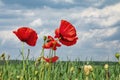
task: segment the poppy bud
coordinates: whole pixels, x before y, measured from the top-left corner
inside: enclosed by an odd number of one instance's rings
[[[74,71],[74,67],[71,67],[70,70],[70,72],[73,72]]]
[[[115,56],[119,61],[120,54],[117,52],[115,55]]]
[[[47,36],[45,36],[43,38],[45,42],[47,40]]]
[[[5,57],[5,53],[2,53],[1,57],[4,58]]]
[[[16,76],[17,79],[20,79],[20,76]]]
[[[105,64],[104,67],[105,70],[108,70],[109,66],[108,64]]]
[[[39,74],[38,73],[38,71],[35,71],[35,75]]]

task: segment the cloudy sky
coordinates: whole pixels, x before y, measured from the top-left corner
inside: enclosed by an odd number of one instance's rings
[[[116,61],[116,59],[114,56],[115,53],[120,51],[120,4],[120,0],[28,0],[30,1],[22,0],[0,0],[0,54],[5,53],[10,55],[12,60],[13,59],[19,59],[21,58],[20,53],[21,47],[21,43],[18,39],[12,32],[12,31],[17,29],[22,26],[28,26],[32,28],[38,32],[39,38],[35,47],[31,47],[27,45],[25,45],[25,51],[27,54],[27,49],[31,49],[30,59],[35,58],[36,58],[40,55],[42,43],[43,43],[43,36],[46,35],[50,35],[54,36],[54,30],[60,25],[60,21],[63,19],[68,21],[72,23],[75,27],[76,28],[79,39],[76,45],[70,47],[62,46],[63,47],[57,49],[57,54],[60,58],[60,60],[66,60],[68,56],[71,60],[78,58],[81,60],[91,60],[89,59],[100,61],[105,61],[109,60],[112,61]],[[47,54],[47,50],[46,53],[44,54]]]

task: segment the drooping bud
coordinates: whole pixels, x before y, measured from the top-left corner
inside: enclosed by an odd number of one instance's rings
[[[108,70],[109,66],[108,64],[105,64],[104,67],[105,70]]]

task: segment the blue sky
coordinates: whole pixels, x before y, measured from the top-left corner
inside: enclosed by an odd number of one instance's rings
[[[27,54],[27,48],[31,49],[30,59],[35,58],[36,58],[40,55],[43,39],[42,39],[44,35],[50,35],[54,36],[54,31],[58,26],[59,28],[60,22],[63,18],[64,19],[72,23],[75,27],[76,28],[79,39],[76,45],[70,47],[62,46],[63,47],[57,49],[57,54],[60,58],[60,60],[64,60],[68,57],[72,60],[77,59],[75,58],[80,58],[80,60],[90,60],[90,59],[98,61],[104,61],[108,60],[112,61],[116,61],[116,59],[114,56],[115,53],[120,51],[120,8],[119,10],[120,5],[120,1],[118,0],[28,0],[30,1],[22,0],[0,0],[0,54],[5,53],[10,55],[12,60],[13,59],[18,59],[22,58],[19,55],[19,51],[21,48],[21,43],[12,32],[12,31],[17,29],[22,26],[28,26],[32,28],[38,32],[39,38],[35,47],[31,47],[27,45],[25,45],[25,51]],[[46,53],[44,54],[47,54],[47,50]]]

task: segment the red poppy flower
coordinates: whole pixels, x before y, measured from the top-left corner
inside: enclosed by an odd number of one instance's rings
[[[43,57],[44,60],[49,63],[53,63],[57,61],[59,58],[58,56],[53,56],[55,57],[47,58]]]
[[[35,46],[36,42],[38,38],[37,34],[33,29],[26,27],[22,27],[20,28],[16,31],[13,31],[13,32],[22,42],[26,42],[27,44],[31,46]]]
[[[55,40],[50,36],[48,36],[47,43],[46,42],[43,46],[43,48],[48,49],[52,48],[54,50],[58,49],[56,48],[62,46]]]
[[[76,30],[73,25],[65,20],[61,20],[61,22],[60,27],[55,30],[55,38],[58,38],[61,43],[67,46],[69,46],[74,45],[77,41],[78,37],[75,36],[77,36],[76,31]]]

